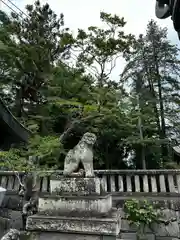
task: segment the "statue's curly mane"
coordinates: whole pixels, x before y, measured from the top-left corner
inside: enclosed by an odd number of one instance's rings
[[[92,133],[87,132],[87,133],[84,134],[80,141],[80,142],[84,142],[88,144],[94,145],[94,144],[96,141],[96,135]]]

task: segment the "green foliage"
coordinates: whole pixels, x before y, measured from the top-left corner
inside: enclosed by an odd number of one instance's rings
[[[175,112],[179,105],[174,101],[178,99],[179,95],[178,93],[176,99],[173,95],[179,92],[179,77],[180,72],[178,56],[178,50],[177,46],[171,44],[167,38],[167,29],[159,27],[155,21],[151,20],[147,26],[147,31],[145,37],[141,34],[138,39],[134,43],[133,50],[130,54],[126,54],[127,64],[121,76],[122,85],[126,86],[128,84],[132,85],[130,93],[133,106],[132,117],[137,123],[136,115],[133,110],[139,108],[139,119],[141,119],[141,128],[143,137],[141,140],[142,148],[144,148],[146,162],[148,167],[151,160],[153,153],[155,147],[159,145],[159,150],[158,157],[162,159],[162,162],[166,162],[171,157],[168,151],[169,145],[169,141],[173,135],[179,136],[178,130],[174,130],[179,128],[178,119],[175,120],[173,116],[177,116]],[[149,147],[147,152],[147,139],[151,140],[148,142]],[[139,97],[139,107],[137,103],[137,94]],[[150,152],[149,156],[145,153]],[[135,153],[139,153],[137,149]]]
[[[22,148],[16,149],[18,148],[12,148],[8,151],[1,151],[0,154],[0,160],[1,158],[0,165],[1,169],[4,169],[16,171],[31,171],[46,170],[50,168],[57,169],[58,162],[58,158],[60,154],[63,150],[62,146],[58,138],[53,136],[42,137],[38,136],[34,136],[30,141],[28,147],[27,145],[27,149]],[[29,156],[34,156],[38,157],[37,162],[33,163],[29,160]]]
[[[10,22],[4,26],[7,33],[11,35],[17,41],[9,41],[5,38],[1,41],[8,47],[4,55],[7,59],[11,57],[11,65],[14,72],[13,78],[11,80],[11,90],[15,96],[15,111],[17,116],[21,117],[25,107],[24,102],[31,104],[43,102],[44,98],[42,90],[47,87],[54,62],[69,56],[69,50],[70,46],[73,41],[72,37],[67,28],[64,28],[64,17],[62,13],[59,18],[50,8],[48,4],[41,6],[40,2],[36,1],[34,5],[26,5],[27,14],[27,18],[23,19],[15,14],[11,14]]]
[[[118,15],[113,15],[103,12],[100,13],[100,18],[106,27],[102,29],[95,26],[90,26],[87,32],[81,29],[78,30],[78,34],[76,38],[75,44],[74,48],[80,50],[80,53],[78,57],[78,64],[84,67],[89,66],[94,70],[97,82],[97,86],[101,87],[100,91],[102,92],[104,86],[109,87],[114,86],[118,86],[116,82],[109,79],[111,72],[115,68],[116,64],[116,60],[125,53],[128,52],[134,38],[131,34],[127,35],[124,33],[123,28],[126,24],[124,18],[120,18]],[[106,95],[108,91],[106,91],[100,95],[104,94]]]
[[[39,156],[40,164],[43,168],[62,168],[65,155],[67,151],[75,146],[85,131],[91,131],[97,134],[98,139],[94,148],[94,162],[95,168],[113,169],[136,168],[144,168],[143,161],[147,168],[158,168],[167,166],[165,159],[171,159],[164,148],[171,147],[171,141],[172,135],[179,136],[179,70],[178,51],[177,47],[171,44],[167,38],[166,29],[160,29],[154,21],[149,22],[146,35],[136,39],[130,34],[125,33],[126,22],[123,17],[103,12],[99,13],[103,27],[91,26],[86,30],[79,29],[77,36],[73,37],[70,30],[64,26],[64,15],[57,16],[47,4],[42,5],[38,0],[32,5],[26,5],[26,13],[27,17],[23,19],[15,14],[8,15],[0,10],[0,96],[18,118],[34,135],[26,148],[12,149],[8,152],[1,152],[2,158],[10,160],[16,168],[26,169],[28,156]],[[123,56],[127,64],[119,81],[113,78],[113,71],[118,69],[117,60]],[[69,67],[72,53],[74,63],[74,53],[78,55],[73,67]],[[126,92],[127,87],[131,92]]]
[[[23,155],[22,157],[22,153],[20,149],[11,149],[8,151],[1,151],[0,154],[0,160],[1,158],[0,164],[0,168],[3,169],[13,171],[29,171],[34,170],[31,165],[29,165],[27,160]]]
[[[124,208],[128,221],[129,219],[130,224],[134,224],[137,226],[139,231],[143,234],[144,232],[145,227],[152,227],[150,226],[154,223],[159,223],[160,218],[160,214],[154,206],[151,204],[146,200],[141,201],[134,199],[130,200],[127,200],[125,203]]]
[[[57,164],[57,160],[60,153],[61,152],[63,151],[63,148],[60,142],[58,137],[53,136],[49,136],[41,137],[37,135],[31,139],[28,148],[28,155],[31,156],[36,156],[40,158],[41,159],[46,159],[46,161],[47,165],[50,161],[52,163]]]

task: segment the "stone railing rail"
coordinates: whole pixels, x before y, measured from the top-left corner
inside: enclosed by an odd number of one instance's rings
[[[158,193],[158,194],[171,194],[180,195],[180,170],[95,170],[96,175],[101,178],[103,191],[108,192],[122,194],[142,193],[147,194],[149,193],[154,194]],[[16,176],[13,171],[0,171],[0,185],[10,191],[17,191],[20,189],[20,185]],[[41,192],[49,192],[50,182],[50,175],[54,173],[62,174],[62,171],[58,171],[54,172],[52,171],[43,172],[43,177],[40,178],[40,182],[39,183]],[[24,172],[19,172],[19,176],[23,178]]]

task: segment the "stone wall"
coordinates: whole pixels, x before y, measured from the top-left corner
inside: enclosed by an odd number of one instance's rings
[[[152,224],[151,228],[146,228],[146,235],[148,240],[175,240],[180,238],[180,203],[177,199],[176,201],[160,201],[152,202],[157,205],[160,212],[164,222],[160,224]],[[130,225],[123,210],[124,209],[120,207],[121,215],[121,231],[119,237],[120,239],[137,240],[136,231],[137,233],[137,227],[134,225]]]
[[[157,207],[161,212],[164,217],[164,223],[159,225],[155,224],[152,227],[152,229],[147,228],[146,231],[148,240],[175,240],[180,239],[180,202],[177,198],[176,200],[162,200],[152,201]],[[3,208],[0,209],[0,237],[10,228],[22,229],[22,222],[20,208],[21,207],[17,208],[17,202],[19,202],[19,198],[17,196],[8,194],[10,195],[8,197],[7,195],[3,204]],[[121,200],[118,204],[117,208],[121,211],[121,231],[118,239],[138,240],[136,234],[137,230],[136,226],[130,226],[126,218],[125,214],[123,210],[123,206],[124,200]],[[2,218],[3,216],[3,222]]]
[[[15,228],[19,230],[22,229],[21,209],[20,203],[20,199],[16,191],[7,191],[1,207],[0,208],[0,238],[11,228]]]

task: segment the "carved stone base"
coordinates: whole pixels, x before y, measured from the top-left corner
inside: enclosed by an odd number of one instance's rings
[[[110,194],[108,195],[102,196],[98,195],[94,196],[93,195],[85,196],[57,196],[49,195],[42,197],[39,198],[38,213],[42,215],[56,215],[54,216],[60,215],[69,216],[69,215],[73,216],[73,214],[77,215],[77,213],[84,216],[91,216],[101,214],[105,216],[105,215],[109,213],[112,208],[112,198]]]
[[[83,240],[105,240],[107,236],[115,240],[120,231],[121,221],[120,212],[116,209],[112,209],[112,198],[110,194],[100,195],[100,179],[93,177],[90,178],[74,177],[54,176],[50,182],[51,191],[50,195],[44,196],[40,196],[38,206],[38,214],[28,217],[26,224],[26,230],[32,232],[32,240],[46,240],[52,239],[57,240],[61,239],[66,240],[82,239]]]
[[[96,217],[92,218],[81,217],[77,217],[57,216],[47,216],[37,215],[29,216],[27,220],[27,225],[26,227],[28,231],[49,232],[54,232],[69,233],[86,234],[105,235],[116,236],[118,235],[120,230],[121,224],[119,213],[120,212],[115,209],[113,209],[111,213],[108,217],[104,218],[100,218]]]
[[[74,177],[52,176],[50,182],[50,189],[51,193],[55,193],[59,195],[59,194],[64,196],[65,195],[69,194],[72,195],[72,194],[77,195],[83,195],[96,194],[100,194],[100,179],[95,177],[90,178]]]

